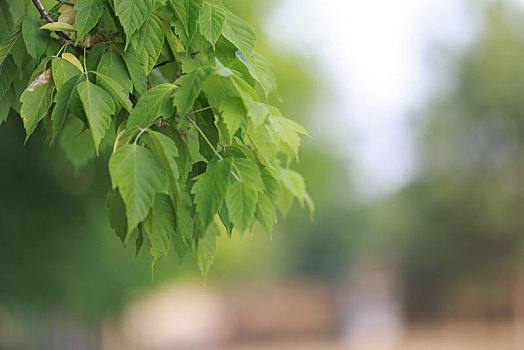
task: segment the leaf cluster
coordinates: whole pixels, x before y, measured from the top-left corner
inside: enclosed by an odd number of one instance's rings
[[[0,0],[2,13],[12,25],[9,33],[0,44],[0,123],[6,119],[11,108],[21,116],[26,132],[26,142],[40,124],[48,132],[50,145],[57,142],[76,167],[80,168],[104,149],[112,149],[109,165],[112,186],[106,201],[111,225],[125,245],[137,231],[137,250],[146,242],[154,264],[173,249],[181,256],[190,254],[194,256],[203,274],[207,273],[216,253],[216,238],[224,229],[230,236],[235,229],[242,233],[250,230],[257,220],[270,235],[279,209],[285,216],[295,198],[312,208],[302,176],[289,168],[290,161],[298,157],[300,134],[309,135],[299,124],[283,116],[277,108],[266,103],[276,87],[269,61],[255,51],[256,33],[247,23],[224,7],[220,0],[80,0],[58,3],[47,12],[38,13],[30,5],[23,8]]]

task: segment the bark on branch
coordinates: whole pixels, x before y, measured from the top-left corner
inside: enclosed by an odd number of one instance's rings
[[[41,15],[41,16],[46,22],[50,23],[54,23],[53,19],[50,16],[43,6],[40,0],[32,0],[33,3]],[[67,41],[71,41],[71,39],[68,35],[63,32],[59,31],[55,32],[61,37]]]

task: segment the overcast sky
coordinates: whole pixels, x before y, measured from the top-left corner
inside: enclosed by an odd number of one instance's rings
[[[270,38],[283,48],[291,49],[295,52],[311,52],[320,61],[333,89],[328,99],[323,99],[317,110],[317,119],[325,126],[323,133],[334,134],[352,156],[357,174],[357,185],[363,195],[369,197],[386,194],[400,187],[408,181],[413,171],[414,152],[408,126],[410,113],[428,97],[438,81],[440,71],[427,59],[428,47],[435,41],[458,47],[468,42],[474,33],[474,25],[468,10],[459,0],[283,0],[266,28]]]

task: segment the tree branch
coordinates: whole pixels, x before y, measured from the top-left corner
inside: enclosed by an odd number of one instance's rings
[[[32,0],[32,1],[34,5],[40,13],[42,18],[44,19],[49,23],[54,23],[53,19],[50,16],[43,6],[40,0]],[[71,39],[68,35],[63,32],[59,31],[55,32],[60,36],[67,41],[71,41]]]

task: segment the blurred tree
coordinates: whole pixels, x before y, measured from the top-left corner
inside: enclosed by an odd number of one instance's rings
[[[495,2],[486,7],[482,29],[473,44],[459,61],[455,69],[448,74],[453,77],[451,85],[427,107],[419,133],[419,174],[413,182],[389,201],[373,209],[375,213],[393,212],[397,214],[380,223],[379,233],[390,233],[396,243],[387,249],[395,249],[403,277],[407,314],[412,319],[452,316],[509,316],[513,289],[523,277],[523,238],[524,217],[521,213],[524,203],[524,183],[522,179],[524,168],[524,100],[521,95],[524,89],[524,43],[522,39],[524,16],[516,7],[506,3]]]

